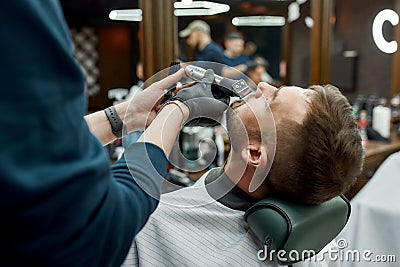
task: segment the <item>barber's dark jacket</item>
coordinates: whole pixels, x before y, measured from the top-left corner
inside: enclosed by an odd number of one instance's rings
[[[84,118],[86,104],[84,95],[85,79],[81,68],[74,58],[68,28],[57,0],[1,0],[0,5],[0,240],[0,266],[119,266],[123,261],[133,238],[143,226],[158,202],[143,190],[157,196],[161,186],[161,176],[165,174],[167,163],[164,153],[157,147],[150,144],[140,143],[134,144],[129,148],[130,154],[111,167],[104,149],[98,140],[90,133]],[[130,164],[131,175],[126,162]],[[142,181],[140,187],[136,181]]]

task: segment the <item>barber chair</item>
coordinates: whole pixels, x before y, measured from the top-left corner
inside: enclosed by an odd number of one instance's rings
[[[274,257],[280,265],[290,265],[303,260],[311,256],[307,251],[315,252],[315,255],[319,252],[339,234],[346,224],[349,218],[351,207],[349,201],[342,195],[318,205],[303,205],[276,198],[270,198],[259,201],[247,210],[245,214],[245,220],[253,233],[258,240],[263,243],[265,249],[265,253],[282,253],[278,258],[276,254]]]

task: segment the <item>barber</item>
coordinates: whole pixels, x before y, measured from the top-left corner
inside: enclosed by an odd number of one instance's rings
[[[0,266],[119,266],[125,258],[133,238],[139,232],[158,203],[157,197],[167,165],[167,157],[182,124],[192,115],[202,115],[203,109],[187,103],[189,97],[195,98],[200,95],[181,93],[179,99],[172,100],[165,104],[139,141],[128,148],[129,156],[125,155],[111,167],[102,145],[110,142],[120,135],[121,121],[132,130],[138,129],[153,119],[155,114],[154,104],[163,94],[165,89],[182,77],[183,71],[152,85],[136,97],[131,106],[126,103],[118,105],[113,109],[91,115],[84,118],[85,106],[85,76],[74,58],[68,28],[57,0],[0,1],[0,16],[2,23],[0,30],[0,56],[2,63],[0,70],[1,93],[0,102],[0,194]],[[202,93],[202,81],[191,88],[184,89]],[[110,123],[115,116],[117,123]]]

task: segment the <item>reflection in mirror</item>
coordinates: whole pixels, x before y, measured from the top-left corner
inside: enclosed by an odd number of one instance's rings
[[[195,31],[188,37],[180,39],[180,50],[179,59],[183,61],[197,60],[208,61],[214,61],[226,64],[232,67],[239,71],[246,73],[249,63],[253,61],[262,62],[265,68],[266,76],[264,81],[276,83],[280,83],[281,79],[280,72],[280,68],[282,57],[282,27],[277,26],[269,27],[227,27],[223,24],[210,23],[210,36],[206,38],[202,32],[197,36]],[[226,77],[232,77],[230,73],[221,73]],[[213,44],[206,43],[207,41]]]
[[[304,1],[302,1],[300,6],[296,1],[273,1],[269,2],[263,1],[218,1],[230,5],[230,12],[219,14],[215,16],[182,16],[178,18],[179,46],[179,59],[183,61],[200,60],[210,60],[228,65],[246,74],[249,68],[258,62],[265,69],[261,80],[280,86],[284,82],[288,81],[289,58],[286,58],[290,53],[284,53],[284,48],[290,40],[286,40],[284,32],[287,27],[283,26],[288,17],[288,12],[290,4],[296,4],[300,13]],[[231,77],[230,73],[222,72],[224,76]],[[292,16],[291,24],[298,18]],[[207,23],[207,26],[201,25],[200,21]],[[308,54],[308,49],[304,52]]]

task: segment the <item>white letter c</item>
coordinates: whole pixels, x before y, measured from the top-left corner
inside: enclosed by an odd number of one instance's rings
[[[372,32],[374,41],[379,49],[383,52],[389,54],[393,53],[397,51],[398,45],[396,41],[392,41],[390,42],[386,41],[383,35],[382,29],[385,21],[389,21],[393,26],[396,26],[399,22],[399,15],[394,11],[389,9],[385,9],[385,10],[380,11],[376,16],[373,23]]]

